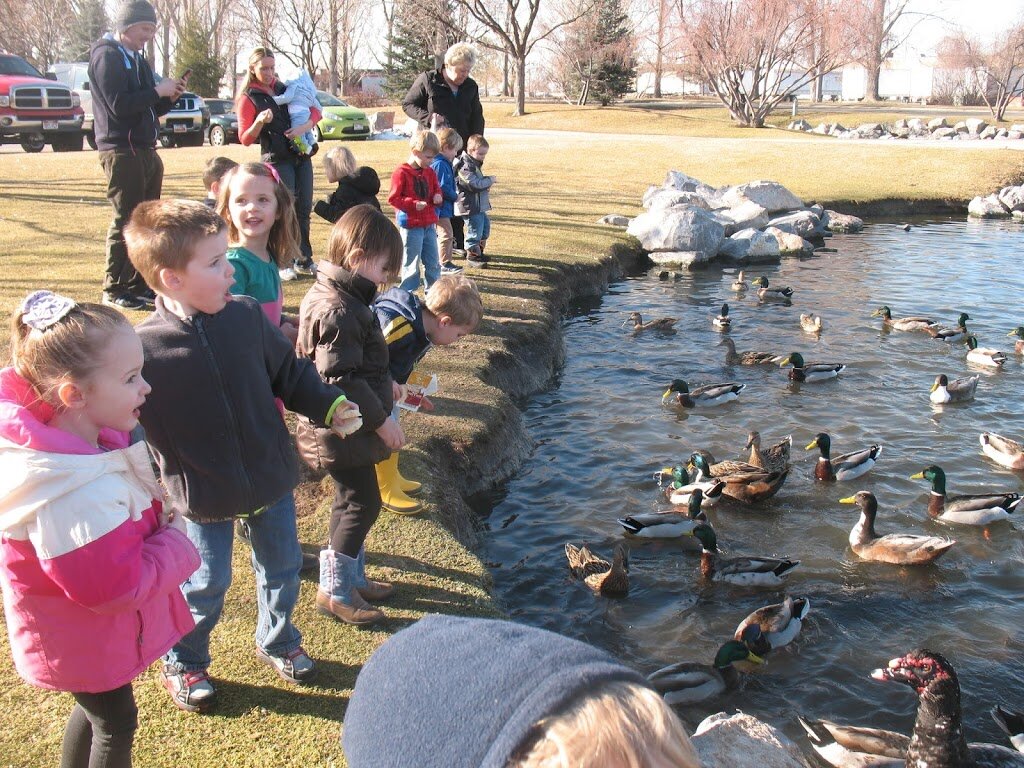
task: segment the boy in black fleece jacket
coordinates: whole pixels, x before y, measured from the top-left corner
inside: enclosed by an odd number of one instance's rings
[[[202,555],[202,567],[181,587],[197,625],[164,657],[163,681],[178,708],[200,712],[212,704],[215,692],[208,677],[210,633],[218,621],[230,581],[234,518],[242,518],[251,540],[259,619],[256,634],[256,656],[289,683],[307,680],[315,669],[290,618],[299,593],[300,548],[297,540],[292,490],[300,479],[291,439],[273,399],[345,436],[360,427],[359,411],[338,388],[324,383],[310,361],[297,359],[292,346],[251,298],[230,296],[234,270],[227,258],[226,222],[200,202],[146,201],[137,207],[125,234],[134,265],[158,293],[155,313],[137,328],[145,353],[144,375],[153,388],[140,416],[168,493],[167,508],[186,517],[187,534]]]

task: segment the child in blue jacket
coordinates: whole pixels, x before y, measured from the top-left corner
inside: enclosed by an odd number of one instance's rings
[[[438,240],[441,268],[441,274],[457,274],[463,270],[453,263],[453,248],[454,238],[451,220],[454,214],[454,206],[458,193],[453,163],[463,145],[462,138],[453,128],[440,128],[436,134],[442,148],[431,164],[440,184],[443,199],[441,205],[436,207]]]

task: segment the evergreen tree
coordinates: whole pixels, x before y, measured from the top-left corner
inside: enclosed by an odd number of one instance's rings
[[[187,89],[200,95],[217,96],[225,70],[225,66],[212,49],[212,32],[204,22],[194,13],[182,19],[179,25],[174,70],[166,75],[178,77],[188,69],[192,70],[188,83]]]
[[[451,22],[453,8],[449,0],[398,0],[392,34],[387,42],[390,55],[390,65],[385,65],[385,91],[391,97],[400,98],[405,95],[417,76],[423,72],[435,69],[440,66],[445,50],[458,39]]]
[[[595,63],[590,86],[590,94],[596,98],[602,106],[606,106],[631,91],[637,75],[633,38],[629,26],[629,20],[619,0],[600,0],[596,22],[594,41],[596,50]]]
[[[78,11],[68,30],[69,37],[62,51],[63,60],[68,62],[87,61],[92,44],[98,40],[110,30],[110,23],[106,13],[103,0],[82,0],[78,5]]]

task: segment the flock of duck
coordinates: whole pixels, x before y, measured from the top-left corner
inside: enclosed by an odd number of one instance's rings
[[[887,668],[873,671],[872,678],[909,685],[919,697],[917,718],[912,736],[800,717],[814,749],[827,764],[843,768],[901,765],[934,768],[1009,766],[1024,768],[1024,715],[995,708],[992,715],[1015,747],[966,743],[961,722],[959,681],[951,664],[939,654],[921,648],[891,661]],[[701,578],[743,586],[778,586],[801,562],[787,557],[721,556],[716,531],[704,510],[726,497],[744,504],[757,504],[777,494],[790,474],[791,436],[763,449],[759,432],[751,431],[745,445],[747,459],[718,461],[704,449],[692,452],[685,465],[663,469],[654,475],[673,510],[625,516],[617,521],[630,538],[678,538],[683,549],[699,550]],[[812,607],[806,598],[786,597],[783,602],[759,608],[739,623],[731,639],[722,644],[710,666],[690,661],[676,663],[652,673],[648,678],[669,703],[686,705],[704,701],[737,685],[741,675],[733,663],[763,664],[767,654],[794,641]],[[907,566],[932,564],[957,543],[951,538],[910,533],[879,534],[875,528],[879,502],[871,491],[861,490],[839,501],[859,506],[860,516],[849,535],[850,550],[864,560]],[[944,524],[985,527],[1011,518],[1022,500],[1020,493],[989,490],[968,495],[947,495],[944,469],[933,463],[911,477],[930,483],[929,517]],[[894,318],[888,305],[874,311],[886,330],[923,334],[940,343],[967,345],[966,360],[987,367],[1002,367],[1008,356],[998,350],[981,347],[967,328],[968,313],[961,313],[955,325],[944,327],[932,318],[915,316]],[[598,594],[623,598],[629,591],[628,549],[620,542],[610,562],[585,546],[565,545],[570,572]],[[844,363],[806,362],[799,352],[738,351],[727,335],[719,344],[726,348],[726,365],[789,367],[788,379],[803,384],[836,378],[847,368]],[[871,471],[883,452],[878,444],[832,457],[831,436],[820,432],[805,448],[819,452],[813,478],[821,482],[849,482]],[[746,384],[732,380],[691,388],[685,380],[675,379],[663,393],[663,404],[683,408],[715,408],[738,399]],[[979,437],[983,453],[1003,467],[1024,470],[1024,445],[989,431]],[[942,373],[937,376],[928,398],[937,405],[972,400],[980,379],[977,375],[951,379]],[[752,282],[758,301],[792,303],[793,288],[771,286],[764,276]],[[666,317],[645,321],[638,311],[627,320],[635,334],[650,331],[673,332],[678,318]],[[824,323],[819,315],[800,314],[800,326],[807,334],[820,334]],[[727,302],[711,320],[713,327],[726,333],[732,324]],[[1024,356],[1024,326],[1007,334],[1016,337],[1014,353]],[[749,288],[741,271],[731,288],[741,295]]]

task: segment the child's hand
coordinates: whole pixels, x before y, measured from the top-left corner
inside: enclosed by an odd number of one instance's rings
[[[439,193],[438,193],[433,196],[433,201],[434,205],[439,205],[443,202],[443,198],[441,194]]]
[[[362,425],[362,420],[358,405],[350,401],[346,401],[339,405],[332,416],[331,427],[339,436],[344,438],[360,429]]]
[[[416,211],[421,211],[425,209],[428,204],[424,201],[416,201],[414,206]]]
[[[403,399],[405,392],[405,388],[401,385],[394,381],[392,382],[393,400],[397,402]]]
[[[385,421],[376,431],[389,449],[393,451],[398,450],[404,446],[405,442],[405,436],[397,420],[389,417]]]

